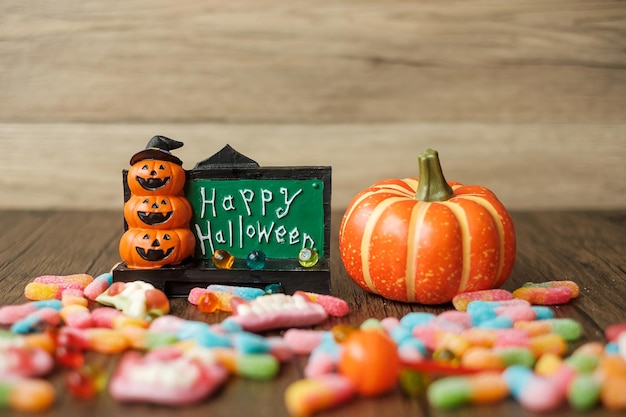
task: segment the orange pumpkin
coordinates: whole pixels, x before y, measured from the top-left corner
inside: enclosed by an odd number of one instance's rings
[[[127,182],[131,193],[137,195],[181,195],[185,184],[186,176],[185,172],[181,165],[174,162],[156,159],[142,159],[132,165],[128,171]]]
[[[158,229],[136,228],[129,228],[121,237],[119,247],[119,254],[128,267],[140,269],[151,269],[161,267],[165,265],[175,265],[180,263],[192,255],[195,248],[195,238],[191,230],[183,228],[162,230]]]
[[[392,179],[379,182],[355,196],[345,213],[340,226],[339,241],[340,255],[348,275],[363,289],[393,300],[426,304],[439,304],[448,302],[458,293],[500,287],[511,273],[515,260],[516,242],[513,222],[505,208],[491,191],[481,186],[466,186],[456,182],[446,182],[442,172],[437,152],[429,149],[419,156],[419,178]]]
[[[132,195],[124,205],[124,217],[130,228],[143,228],[174,229],[184,227],[189,227],[189,223],[192,216],[192,212],[191,205],[185,197],[179,196],[153,195],[142,196]]]

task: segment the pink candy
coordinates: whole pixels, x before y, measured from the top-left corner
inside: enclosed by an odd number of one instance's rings
[[[199,402],[207,397],[226,381],[229,372],[224,367],[218,364],[206,364],[180,356],[176,358],[169,357],[162,359],[157,355],[142,357],[140,353],[132,351],[124,354],[109,386],[110,395],[117,400],[125,402],[146,402],[156,404],[175,406],[187,405]]]

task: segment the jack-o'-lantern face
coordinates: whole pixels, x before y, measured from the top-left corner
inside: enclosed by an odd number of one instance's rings
[[[157,193],[163,195],[178,195],[182,193],[185,182],[185,172],[181,166],[175,163],[167,161],[152,159],[145,159],[137,162],[129,169],[127,181],[132,194],[139,195],[149,195]]]
[[[171,229],[184,227],[188,227],[192,215],[191,206],[186,198],[179,196],[156,195],[140,196],[134,195],[124,204],[124,215],[129,227],[136,228],[147,227],[161,229]]]
[[[154,229],[130,228],[125,232],[120,241],[119,248],[119,252],[122,259],[130,268],[146,269],[157,268],[166,265],[173,265],[178,264],[192,255],[195,247],[195,237],[189,229],[170,229],[166,230]]]

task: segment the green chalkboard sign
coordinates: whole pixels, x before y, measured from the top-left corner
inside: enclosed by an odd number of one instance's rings
[[[180,264],[145,270],[129,268],[123,264],[113,270],[114,279],[121,281],[143,280],[150,282],[173,297],[186,297],[191,288],[217,283],[223,284],[264,287],[270,284],[280,284],[288,294],[299,290],[330,294],[330,242],[331,166],[300,166],[262,167],[255,161],[243,155],[226,145],[222,150],[195,165],[193,169],[185,171],[184,193],[192,208],[192,217],[189,227],[196,240],[196,248],[193,258]],[[212,262],[213,253],[218,249],[227,250],[235,259],[231,269],[220,269]],[[298,254],[304,247],[316,250],[318,257],[317,264],[304,266],[298,260]],[[246,259],[252,251],[262,251],[266,257],[262,270],[247,267]],[[131,198],[127,178],[128,170],[123,170],[124,202]]]
[[[186,183],[186,195],[192,206],[192,230],[196,236],[197,249],[196,258],[211,259],[213,253],[218,249],[225,249],[235,257],[244,258],[253,250],[262,250],[269,259],[297,259],[298,253],[303,247],[314,248],[320,257],[324,257],[324,182],[318,178],[300,179],[267,178],[230,180],[226,179],[192,178]]]

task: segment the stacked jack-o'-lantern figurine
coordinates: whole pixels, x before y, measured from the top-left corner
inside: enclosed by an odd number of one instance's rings
[[[148,143],[145,149],[135,154],[130,161],[131,167],[128,171],[127,182],[131,197],[124,203],[124,217],[128,226],[119,243],[119,254],[129,268],[150,269],[179,264],[193,255],[195,247],[195,238],[189,227],[192,211],[190,204],[184,194],[186,174],[182,166],[182,161],[171,153],[171,150],[182,147],[184,143],[162,136],[154,136]]]

